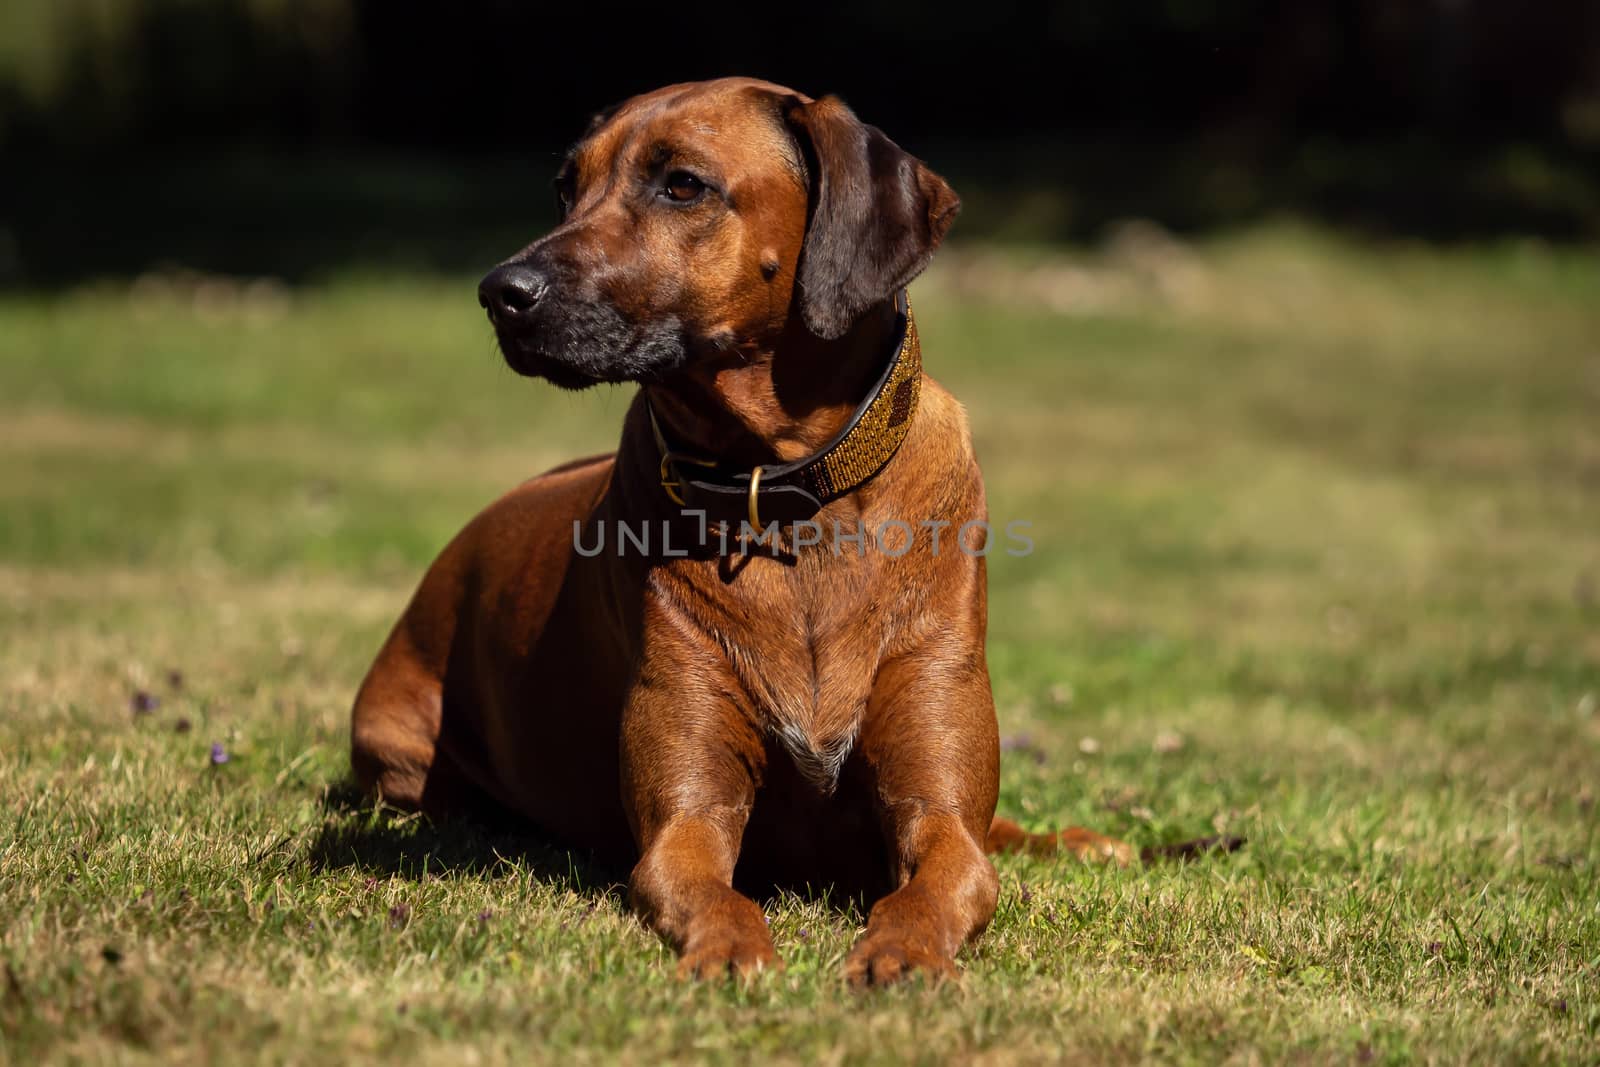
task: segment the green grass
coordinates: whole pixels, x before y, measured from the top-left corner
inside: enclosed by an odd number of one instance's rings
[[[0,301],[0,1060],[480,1060],[1085,1061],[1600,1061],[1600,357],[1600,262],[1589,249],[1364,247],[1281,226],[1183,248],[1135,232],[1092,255],[954,250],[915,291],[929,368],[969,404],[995,518],[1032,520],[1035,555],[991,559],[991,663],[1007,753],[1001,807],[1036,827],[1080,822],[1145,844],[1223,828],[1251,839],[1240,855],[1129,872],[1002,858],[1000,911],[955,985],[852,995],[838,973],[862,916],[790,897],[768,907],[787,969],[746,987],[678,985],[665,948],[629,916],[615,887],[579,862],[504,831],[430,824],[366,808],[343,788],[346,708],[365,666],[431,555],[478,507],[522,476],[613,441],[626,390],[569,396],[516,378],[496,360],[467,279],[341,277],[289,293],[178,279]]]

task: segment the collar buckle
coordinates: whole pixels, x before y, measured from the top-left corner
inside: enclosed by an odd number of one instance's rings
[[[676,469],[676,464],[682,462],[705,468],[713,468],[718,465],[714,462],[664,450],[661,458],[659,470],[660,485],[671,500],[680,507],[687,506],[681,491],[683,487],[683,479]]]

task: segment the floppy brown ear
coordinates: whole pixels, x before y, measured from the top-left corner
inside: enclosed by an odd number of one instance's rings
[[[823,339],[836,339],[847,332],[864,311],[894,294],[924,270],[957,214],[961,202],[947,183],[919,160],[900,148],[877,128],[864,124],[835,96],[806,103],[794,97],[784,105],[784,118],[799,142],[806,161],[811,187],[811,211],[797,272],[799,310],[808,329]]]

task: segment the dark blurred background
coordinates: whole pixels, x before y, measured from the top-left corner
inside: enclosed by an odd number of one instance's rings
[[[1291,214],[1379,234],[1453,241],[1519,233],[1566,241],[1600,236],[1600,4],[1592,0],[1160,0],[820,5],[546,5],[487,0],[434,4],[390,0],[9,0],[0,10],[1,282],[39,288],[173,264],[208,271],[278,275],[293,280],[347,268],[468,269],[505,255],[548,223],[552,159],[598,107],[663,83],[735,73],[764,76],[816,95],[833,91],[952,179],[968,203],[956,237],[1033,241],[1094,239],[1112,220],[1142,216],[1181,233]]]

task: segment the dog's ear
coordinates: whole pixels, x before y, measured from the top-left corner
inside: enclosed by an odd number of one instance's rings
[[[810,187],[810,212],[797,272],[799,310],[808,329],[823,339],[835,339],[845,334],[865,310],[895,293],[924,270],[957,214],[961,202],[949,185],[919,160],[900,148],[878,129],[861,122],[841,100],[830,96],[808,103],[795,96],[782,102],[783,118],[796,138],[806,165]]]

